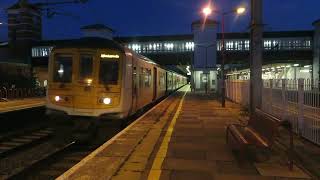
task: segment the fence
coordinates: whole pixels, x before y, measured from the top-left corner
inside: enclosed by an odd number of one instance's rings
[[[0,87],[0,99],[17,99],[33,97],[40,97],[45,96],[46,90],[45,88],[10,88],[8,89],[4,87]]]
[[[279,79],[272,80],[266,80],[263,82],[262,95],[262,110],[275,116],[283,120],[289,120],[292,124],[295,132],[300,135],[313,142],[320,145],[320,92],[318,87],[319,81],[315,81],[304,79],[295,80]],[[226,97],[235,102],[245,105],[249,105],[249,81],[231,80],[226,80]]]

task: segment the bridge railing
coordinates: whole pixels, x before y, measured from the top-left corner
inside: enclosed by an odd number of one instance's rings
[[[12,88],[0,87],[0,99],[3,100],[19,99],[37,97],[44,97],[46,94],[46,89],[42,87],[34,88]]]
[[[288,120],[292,123],[294,131],[298,134],[315,143],[320,145],[320,97],[319,80],[299,79],[274,79],[270,80],[264,80],[262,91],[262,110],[284,120]],[[238,80],[226,80],[226,97],[235,102],[244,105],[249,105],[249,80],[244,81]]]

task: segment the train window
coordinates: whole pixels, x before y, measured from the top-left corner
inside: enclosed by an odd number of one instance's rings
[[[164,73],[160,73],[160,82],[159,80],[160,87],[163,87],[165,84],[165,74]]]
[[[116,84],[118,83],[119,67],[119,59],[107,58],[101,58],[100,65],[99,78],[99,82],[102,84]]]
[[[93,69],[93,59],[92,55],[85,55],[81,54],[80,57],[80,63],[79,76],[79,80],[82,82],[87,79],[92,79]]]
[[[150,87],[151,85],[151,70],[150,69],[146,69],[145,73],[146,71],[145,76],[145,87]]]
[[[142,87],[143,87],[143,81],[145,72],[144,68],[141,67],[140,70],[140,72],[139,76],[140,74],[139,81],[139,86]]]
[[[62,54],[56,54],[54,59],[53,80],[55,82],[59,82],[68,83],[72,81],[72,55]]]

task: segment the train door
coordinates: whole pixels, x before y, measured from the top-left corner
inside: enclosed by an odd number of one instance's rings
[[[154,74],[153,78],[154,76],[153,81],[153,99],[154,101],[157,97],[157,87],[158,89],[157,84],[157,78],[158,80],[157,73],[157,69],[155,66],[153,70],[153,76]]]
[[[165,82],[166,90],[166,94],[168,91],[168,72],[165,72]]]
[[[200,77],[201,81],[199,82],[201,83],[200,86],[201,90],[203,90],[207,91],[208,78],[207,74],[203,73],[200,75]]]
[[[138,66],[137,68],[137,63],[136,59],[133,58],[132,61],[133,59],[132,63],[133,67],[132,76],[132,112],[135,112],[137,110],[137,106],[138,100],[137,101],[138,85],[138,81],[137,77],[138,78],[137,72]]]

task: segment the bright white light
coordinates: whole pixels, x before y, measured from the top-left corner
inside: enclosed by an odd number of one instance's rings
[[[303,67],[307,68],[312,66],[311,65],[306,65]]]
[[[99,57],[103,58],[116,58],[116,59],[120,58],[120,56],[116,54],[100,54],[102,55]]]
[[[204,10],[202,11],[205,16],[207,16],[211,14],[212,13],[212,9],[210,7],[206,7],[202,9]]]
[[[239,15],[244,13],[246,10],[244,7],[239,7],[241,8],[238,8],[236,12],[238,13],[236,14],[240,14]]]
[[[89,78],[87,79],[86,80],[87,84],[90,85],[91,84],[93,80]]]
[[[296,67],[301,66],[299,64],[295,64],[292,66]]]
[[[290,65],[285,66],[288,68],[289,68],[292,66]]]
[[[0,26],[1,25],[4,23],[0,22]]]
[[[302,69],[304,70],[300,70],[300,72],[307,73],[309,73],[311,71],[307,69]]]
[[[107,105],[111,103],[111,99],[109,98],[104,98],[103,101],[103,103]]]
[[[64,72],[64,69],[63,64],[60,64],[60,69],[58,71],[59,76],[62,77]]]
[[[60,99],[60,96],[55,96],[55,100],[56,102],[60,101],[61,97]]]
[[[187,75],[191,75],[190,68],[190,66],[188,66],[186,67],[187,73]]]

